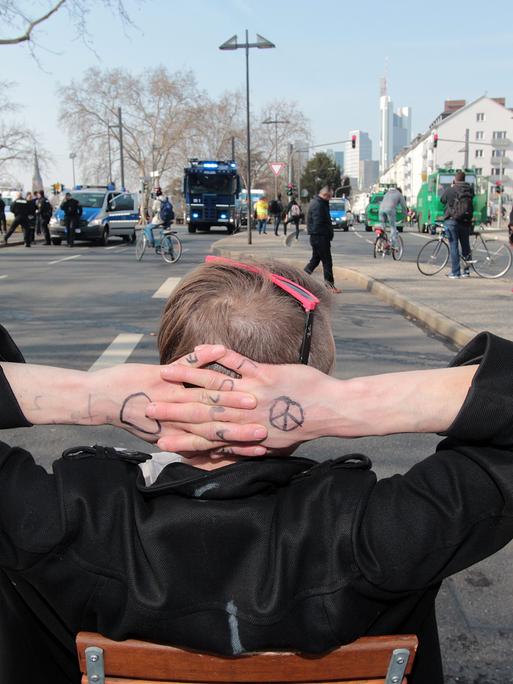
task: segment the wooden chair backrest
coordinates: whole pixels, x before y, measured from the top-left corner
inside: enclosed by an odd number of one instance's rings
[[[225,657],[201,653],[137,640],[113,641],[95,633],[81,632],[76,639],[83,684],[111,684],[214,683],[303,682],[325,682],[349,684],[405,684],[411,671],[418,643],[417,638],[411,635],[365,637],[321,656],[314,656],[277,652],[261,653],[235,657]]]

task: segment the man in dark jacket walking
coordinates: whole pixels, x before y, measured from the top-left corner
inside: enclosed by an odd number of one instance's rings
[[[444,226],[449,238],[451,265],[451,271],[448,277],[452,279],[466,278],[470,276],[468,264],[471,259],[471,254],[469,237],[472,224],[474,191],[471,185],[465,181],[465,175],[464,171],[457,171],[453,185],[446,189],[439,200],[446,206],[444,217]],[[462,274],[461,272],[460,255],[458,240],[461,245],[462,253],[466,263]]]
[[[78,200],[72,197],[70,193],[66,193],[65,198],[60,207],[64,214],[64,219],[67,235],[67,243],[68,247],[73,247],[75,231],[78,226],[80,217],[82,213],[82,208]]]
[[[11,211],[14,215],[14,220],[9,230],[4,237],[4,242],[7,244],[9,238],[14,232],[18,226],[21,226],[23,231],[25,246],[30,248],[31,244],[30,216],[31,208],[30,202],[23,198],[21,191],[17,196],[15,200],[11,205]]]
[[[332,196],[332,189],[325,185],[319,192],[317,196],[313,198],[308,211],[307,220],[307,228],[312,248],[312,256],[309,262],[304,269],[306,273],[311,274],[322,261],[324,275],[324,279],[326,286],[332,294],[339,293],[342,291],[335,287],[333,273],[331,249],[331,241],[334,235],[329,208],[329,201]]]

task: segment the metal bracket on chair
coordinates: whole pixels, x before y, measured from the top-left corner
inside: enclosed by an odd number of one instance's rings
[[[96,647],[87,647],[85,651],[87,680],[88,684],[104,684],[105,680],[104,666],[103,649]]]
[[[394,649],[391,657],[385,681],[385,684],[401,684],[406,670],[410,654],[409,650],[404,648]]]

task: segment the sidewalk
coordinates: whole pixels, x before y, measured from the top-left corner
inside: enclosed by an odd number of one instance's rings
[[[402,310],[413,319],[420,321],[432,330],[450,340],[459,347],[463,346],[479,331],[488,330],[509,339],[513,339],[513,266],[507,275],[496,280],[484,279],[473,273],[470,279],[448,280],[445,275],[446,270],[432,277],[425,277],[418,271],[415,261],[418,248],[410,243],[408,233],[404,233],[405,253],[402,261],[396,262],[391,258],[373,259],[371,245],[366,256],[343,255],[344,241],[372,238],[370,233],[337,233],[334,238],[337,254],[333,253],[334,271],[336,284],[343,289],[345,279],[358,284],[393,306]],[[290,235],[285,238],[281,236],[253,234],[253,245],[247,245],[247,233],[243,232],[220,240],[213,244],[212,251],[217,254],[239,259],[248,257],[261,258],[269,257],[292,261],[302,269],[307,262],[311,252],[307,236],[303,231],[298,242]],[[505,235],[490,231],[489,238],[506,239]],[[322,266],[314,273],[322,276]]]

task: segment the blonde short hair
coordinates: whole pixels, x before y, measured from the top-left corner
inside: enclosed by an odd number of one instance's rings
[[[192,351],[197,344],[222,344],[258,362],[278,364],[298,363],[305,322],[305,313],[300,303],[261,274],[250,272],[229,264],[212,262],[201,265],[185,277],[169,299],[162,314],[158,343],[161,363],[169,363]],[[320,301],[314,316],[309,365],[327,373],[334,367],[335,347],[331,329],[330,296],[320,283],[299,269],[279,261],[252,262],[255,265],[289,279],[311,291]]]

